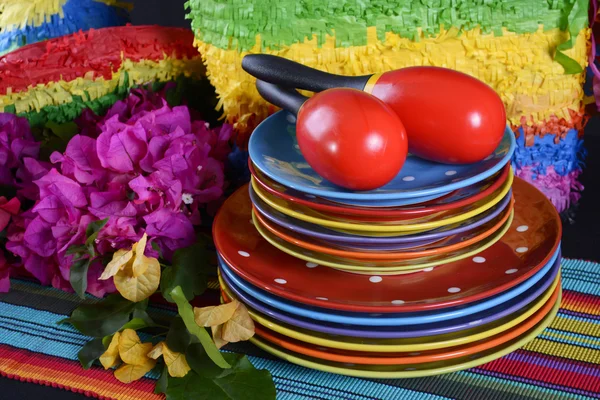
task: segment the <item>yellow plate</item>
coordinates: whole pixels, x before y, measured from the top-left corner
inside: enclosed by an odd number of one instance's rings
[[[505,322],[490,329],[483,325],[479,327],[429,337],[425,340],[431,339],[436,341],[423,343],[424,338],[398,339],[365,339],[330,335],[284,324],[267,317],[248,306],[247,307],[253,320],[266,327],[284,336],[315,345],[344,350],[379,353],[380,352],[411,352],[432,350],[453,347],[466,344],[485,339],[505,331],[521,323],[538,311],[550,298],[556,289],[560,281],[560,271],[551,286],[532,306],[516,318],[512,314],[490,324]],[[236,298],[220,278],[221,287],[230,298]]]
[[[559,310],[562,294],[559,292],[559,297],[550,313],[534,328],[519,338],[511,341],[506,344],[482,353],[480,358],[472,359],[473,355],[454,360],[454,363],[446,361],[419,364],[395,366],[383,366],[385,365],[367,367],[363,366],[352,368],[346,364],[325,361],[285,351],[255,337],[249,339],[252,343],[269,353],[295,364],[321,371],[357,377],[382,379],[412,378],[438,375],[468,369],[493,361],[520,348],[537,337],[546,328],[551,324]]]
[[[502,238],[512,224],[514,216],[514,209],[505,224],[493,235],[481,242],[442,256],[438,255],[400,261],[395,263],[379,261],[367,261],[351,260],[336,256],[324,254],[302,248],[277,237],[264,228],[256,218],[253,211],[252,217],[254,225],[261,236],[276,248],[294,257],[321,265],[349,272],[384,275],[394,275],[404,271],[414,272],[467,258],[483,251],[490,247]]]
[[[297,219],[327,227],[360,232],[384,232],[398,234],[404,232],[409,232],[414,233],[419,230],[430,230],[443,226],[463,221],[480,214],[484,212],[500,202],[510,190],[514,178],[511,172],[508,178],[501,188],[487,199],[482,200],[483,204],[475,209],[468,212],[445,219],[421,223],[400,225],[390,225],[360,224],[343,222],[320,218],[322,215],[307,207],[290,203],[280,198],[277,198],[264,192],[252,177],[252,186],[256,194],[269,206],[287,215]]]

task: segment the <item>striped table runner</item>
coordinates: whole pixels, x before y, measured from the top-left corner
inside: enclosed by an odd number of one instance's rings
[[[277,387],[278,399],[286,400],[321,399],[333,400],[420,399],[569,399],[600,398],[600,264],[576,260],[565,260],[563,267],[563,303],[557,318],[543,334],[523,348],[501,359],[470,370],[429,378],[403,380],[366,380],[335,375],[302,368],[274,358],[248,344],[241,344],[229,347],[230,351],[247,353],[257,368],[265,368],[271,371]],[[41,385],[49,385],[103,399],[147,400],[164,398],[153,394],[155,376],[151,374],[142,380],[129,385],[122,384],[113,378],[112,372],[96,366],[87,371],[82,370],[77,359],[77,352],[88,339],[70,327],[55,325],[74,309],[80,300],[75,296],[23,280],[13,280],[11,293],[0,295],[0,373],[4,376]],[[217,302],[217,292],[213,286],[202,299],[204,303]],[[168,310],[155,308],[153,312],[171,312]]]

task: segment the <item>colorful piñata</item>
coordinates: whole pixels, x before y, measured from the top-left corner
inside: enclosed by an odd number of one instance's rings
[[[128,12],[133,5],[129,2],[113,0],[3,0],[0,4],[0,55],[4,54],[25,45],[85,30],[124,25],[130,21]]]
[[[305,1],[189,0],[188,5],[198,47],[207,66],[207,73],[216,90],[228,121],[235,123],[243,145],[253,128],[273,110],[257,93],[253,78],[241,70],[241,59],[247,53],[268,53],[286,57],[316,68],[339,74],[356,75],[370,74],[417,65],[430,65],[455,69],[483,80],[500,94],[506,106],[508,120],[519,140],[519,148],[514,161],[518,175],[532,182],[546,193],[561,211],[578,199],[580,187],[576,179],[581,171],[582,148],[580,138],[585,120],[583,108],[583,86],[590,45],[590,32],[588,20],[589,0],[452,0],[416,1],[411,0],[321,1]]]
[[[165,83],[186,78],[203,79],[205,70],[197,50],[192,45],[193,33],[186,29],[151,26],[128,26],[95,30],[71,35],[24,47],[0,58],[0,111],[11,112],[28,119],[32,128],[42,128],[70,122],[79,116],[84,109],[90,109],[100,115],[118,100],[124,98],[130,88],[147,83]]]

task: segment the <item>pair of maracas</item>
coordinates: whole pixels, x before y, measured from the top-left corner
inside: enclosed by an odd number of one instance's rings
[[[449,69],[433,67],[411,67],[375,75],[352,77],[329,74],[277,56],[257,54],[244,57],[242,64],[244,70],[257,78],[257,89],[264,99],[297,115],[296,134],[300,150],[311,167],[320,175],[331,182],[350,190],[370,190],[383,186],[397,176],[405,161],[408,151],[424,159],[449,164],[467,164],[481,161],[494,151],[502,139],[506,124],[506,115],[503,103],[495,91],[484,83],[468,75]],[[317,93],[309,99],[295,90],[299,88]]]

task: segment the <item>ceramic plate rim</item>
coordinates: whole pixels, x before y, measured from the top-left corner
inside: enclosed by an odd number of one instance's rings
[[[431,230],[448,225],[461,222],[481,214],[490,209],[502,201],[509,192],[511,192],[514,179],[514,174],[509,174],[508,178],[497,191],[491,194],[489,201],[472,210],[441,220],[424,222],[413,224],[392,225],[360,224],[331,221],[308,215],[303,214],[275,203],[258,188],[253,178],[251,178],[251,190],[268,205],[278,211],[291,217],[322,226],[330,228],[336,228],[357,231],[371,232],[414,233],[420,230]]]
[[[294,356],[268,346],[254,337],[250,339],[253,344],[267,352],[294,364],[321,371],[357,377],[381,379],[390,379],[424,377],[458,371],[475,367],[489,362],[502,357],[516,350],[537,337],[541,333],[553,322],[558,312],[562,296],[562,290],[554,307],[546,317],[536,326],[521,336],[519,340],[515,340],[512,344],[504,347],[481,358],[450,366],[435,368],[430,370],[418,371],[401,371],[383,372],[352,370],[336,367],[321,366],[321,364],[305,360],[300,357]]]
[[[488,187],[485,191],[492,189],[488,192],[481,196],[484,191],[471,197],[482,196],[473,201],[468,202],[471,198],[467,198],[450,203],[439,205],[434,205],[406,210],[383,210],[376,208],[359,207],[346,204],[333,202],[332,200],[324,199],[334,204],[330,205],[324,204],[317,204],[316,209],[321,209],[327,211],[336,213],[346,212],[354,216],[368,217],[391,218],[401,216],[413,216],[418,217],[422,215],[427,215],[469,205],[490,195],[501,186],[508,177],[511,169],[510,163],[507,163],[501,171],[497,180]],[[269,186],[266,182],[262,182],[261,178],[252,173],[254,166],[253,162],[249,158],[249,164],[252,176],[255,177],[259,185],[268,187],[272,191],[279,194],[279,196],[285,200],[301,204],[306,206],[310,206],[308,201],[302,199],[298,199],[294,196],[280,192]],[[344,211],[350,209],[350,212]]]
[[[403,326],[447,321],[481,312],[488,308],[492,308],[505,303],[511,299],[524,293],[545,277],[553,268],[560,254],[556,253],[552,260],[541,269],[535,281],[531,279],[496,296],[491,296],[476,304],[463,304],[464,308],[457,310],[448,310],[444,309],[415,311],[421,313],[425,312],[433,314],[425,315],[401,316],[384,317],[385,315],[377,317],[353,316],[336,315],[335,310],[326,308],[319,310],[303,311],[301,306],[279,303],[279,299],[269,302],[268,295],[275,296],[262,289],[267,295],[262,294],[260,288],[257,292],[255,287],[244,288],[234,280],[244,280],[238,276],[231,278],[232,271],[228,271],[229,266],[226,262],[224,270],[226,277],[230,280],[247,295],[269,306],[292,315],[317,321],[322,321],[348,325],[365,326]],[[400,311],[393,314],[407,314]],[[219,263],[220,269],[224,268]],[[274,306],[274,302],[279,304]]]
[[[514,133],[508,125],[506,126],[502,140],[498,147],[502,146],[505,136],[509,139],[510,144],[505,156],[498,160],[494,166],[482,172],[464,180],[445,185],[440,185],[434,188],[420,191],[397,193],[390,193],[376,194],[370,193],[342,192],[326,191],[304,187],[286,179],[282,181],[280,177],[274,176],[270,171],[266,171],[256,162],[257,158],[261,154],[256,154],[256,146],[255,142],[259,140],[259,135],[255,134],[250,136],[248,147],[250,157],[260,171],[275,181],[283,185],[302,192],[328,198],[356,200],[377,200],[406,199],[418,197],[423,197],[451,191],[479,182],[489,177],[498,171],[510,161],[516,147],[516,141]],[[275,113],[268,117],[256,127],[255,132],[265,129],[263,125],[270,123],[272,119],[278,118],[279,114],[287,112],[282,110]]]
[[[557,222],[557,228],[556,237],[553,244],[548,253],[537,265],[530,268],[527,272],[512,280],[502,285],[487,289],[480,292],[456,299],[449,299],[424,305],[404,305],[400,308],[407,312],[426,309],[437,309],[461,304],[465,304],[485,298],[506,290],[528,279],[547,264],[559,247],[561,242],[562,228],[561,224]],[[392,305],[375,307],[370,305],[362,304],[348,304],[332,302],[328,302],[326,307],[342,310],[380,313],[385,312],[398,312],[399,308]],[[269,290],[281,297],[314,305],[323,307],[325,303],[317,299],[308,299],[286,291],[276,285],[271,285]],[[252,274],[245,273],[241,268],[234,268],[234,270],[250,282],[259,282],[257,285],[262,285],[258,280],[253,278]],[[555,221],[560,221],[558,213],[552,204],[548,204],[549,208],[553,214]],[[213,233],[216,240],[217,249],[219,248],[218,237],[215,233],[218,224],[214,224]],[[243,185],[238,191],[247,193],[248,187]],[[225,207],[221,207],[215,219],[217,220],[220,213],[224,212]],[[526,185],[531,185],[516,177],[516,181]],[[225,261],[231,266],[232,264],[228,257],[224,256]],[[548,199],[540,193],[540,199],[544,198],[544,201],[550,203]]]

